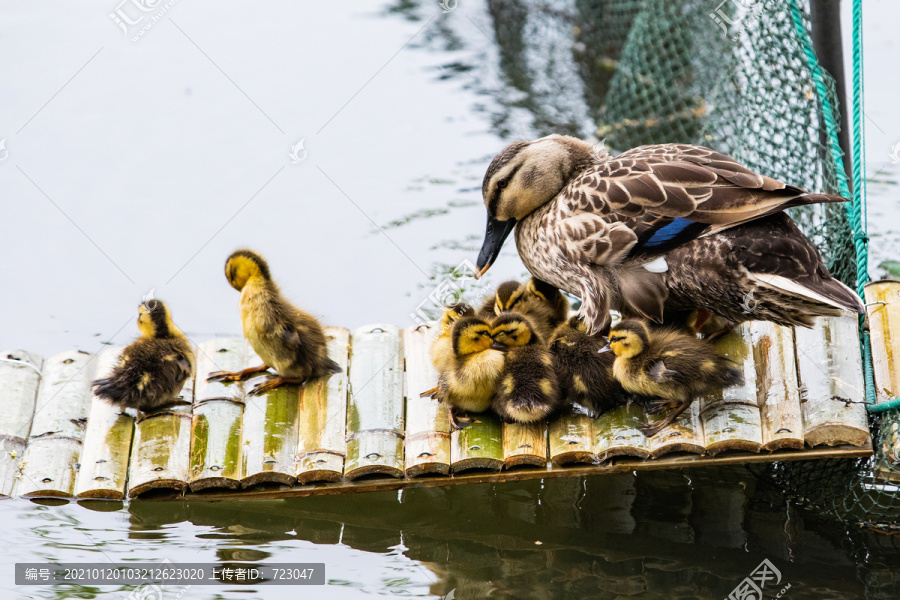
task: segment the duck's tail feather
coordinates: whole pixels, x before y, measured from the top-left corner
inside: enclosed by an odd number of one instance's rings
[[[816,283],[815,290],[811,287],[785,277],[768,273],[750,273],[749,277],[757,286],[801,299],[806,303],[814,306],[818,305],[823,309],[822,316],[838,316],[843,311],[863,313],[865,309],[859,297],[848,287],[836,279],[830,278],[824,278]]]

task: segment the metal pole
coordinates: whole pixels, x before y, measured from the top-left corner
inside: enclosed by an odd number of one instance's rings
[[[843,163],[852,189],[852,166],[850,136],[851,123],[848,119],[847,107],[848,101],[844,71],[840,12],[840,0],[810,0],[810,15],[813,47],[820,65],[831,75],[835,82],[835,89],[838,100],[841,124],[839,135],[839,143],[843,153]]]

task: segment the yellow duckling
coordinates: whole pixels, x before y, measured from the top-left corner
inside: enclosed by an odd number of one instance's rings
[[[612,373],[616,356],[612,353],[599,353],[606,343],[606,339],[599,335],[588,335],[586,323],[577,315],[559,325],[554,332],[549,348],[553,355],[557,375],[563,397],[568,403],[577,404],[587,409],[593,418],[618,406],[626,404],[630,397]]]
[[[505,364],[496,395],[492,404],[494,411],[506,422],[530,423],[546,418],[559,408],[562,400],[552,356],[535,330],[530,320],[519,313],[507,313],[496,318],[492,323],[492,335],[495,341],[495,348],[503,348],[506,353]]]
[[[441,374],[438,386],[438,398],[451,404],[450,421],[456,429],[461,429],[472,421],[460,413],[483,412],[490,408],[496,385],[503,369],[504,361],[504,353],[492,347],[491,327],[484,321],[474,317],[463,317],[454,324],[451,336],[454,359],[453,368]]]
[[[454,358],[451,334],[454,323],[464,317],[475,317],[475,309],[467,303],[456,303],[447,306],[441,316],[438,336],[433,343],[430,350],[430,356],[435,367],[439,373],[452,369],[454,365]]]
[[[238,381],[272,369],[278,374],[254,387],[249,394],[257,395],[285,384],[302,384],[308,380],[340,372],[340,367],[328,357],[324,331],[317,320],[294,306],[281,296],[279,289],[271,277],[267,263],[259,254],[249,250],[238,250],[231,254],[225,263],[225,274],[232,287],[241,292],[240,306],[244,336],[263,361],[262,365],[235,372],[218,371],[210,374],[207,381]]]
[[[497,289],[494,295],[485,300],[479,311],[479,317],[489,320],[504,313],[516,312],[529,318],[534,328],[543,339],[549,339],[555,327],[567,318],[569,310],[569,302],[558,288],[532,277],[524,285],[514,280],[503,282]]]
[[[178,394],[193,372],[193,352],[190,344],[184,335],[172,321],[168,308],[162,301],[152,300],[139,306],[138,328],[141,336],[123,350],[116,365],[109,377],[96,380],[92,383],[95,395],[114,404],[147,412],[179,404],[189,404],[179,399]]]
[[[672,409],[665,419],[650,427],[643,428],[644,435],[653,436],[689,407],[694,397],[727,387],[743,383],[743,375],[733,362],[717,354],[709,342],[676,330],[664,329],[650,330],[642,320],[624,320],[611,328],[608,347],[617,355],[613,367],[614,375],[626,391],[650,397],[647,403],[648,413],[655,414]]]

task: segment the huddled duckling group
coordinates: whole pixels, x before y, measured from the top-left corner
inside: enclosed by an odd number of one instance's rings
[[[718,355],[710,342],[678,329],[651,326],[639,319],[624,320],[613,327],[608,337],[589,333],[581,316],[568,316],[570,305],[560,290],[533,277],[525,284],[510,280],[501,284],[476,313],[467,303],[449,305],[442,314],[439,333],[431,349],[433,362],[440,375],[438,388],[431,391],[451,406],[451,422],[456,429],[471,423],[470,413],[492,412],[505,422],[531,423],[548,417],[566,407],[579,406],[593,417],[632,401],[640,402],[651,416],[669,411],[665,418],[643,428],[646,435],[654,435],[685,410],[695,396],[743,382],[741,373],[732,362]]]

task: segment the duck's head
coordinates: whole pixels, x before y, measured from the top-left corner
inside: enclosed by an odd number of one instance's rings
[[[137,323],[140,334],[144,337],[158,339],[169,338],[184,335],[173,322],[168,308],[164,302],[155,299],[139,305],[139,315]]]
[[[641,354],[647,346],[649,341],[649,331],[647,326],[643,321],[635,320],[626,320],[619,323],[610,330],[609,337],[609,348],[619,357],[630,358]]]
[[[549,304],[555,304],[561,295],[560,289],[542,280],[532,277],[525,283],[525,290],[529,295]]]
[[[441,316],[441,333],[450,332],[455,322],[464,317],[471,317],[475,315],[475,309],[470,305],[466,303],[455,303],[446,306]]]
[[[234,251],[228,258],[225,265],[225,274],[231,286],[240,292],[249,280],[254,277],[259,277],[270,282],[271,278],[267,263],[263,257],[257,253],[246,249]]]
[[[513,310],[515,306],[522,298],[524,287],[518,281],[510,280],[499,285],[494,295],[495,302],[494,307],[495,314],[499,314]]]
[[[527,318],[520,314],[516,313],[506,313],[493,320],[492,324],[492,336],[495,342],[497,349],[507,349],[510,347],[531,345],[539,342],[539,338],[532,325]]]
[[[452,334],[452,342],[454,353],[459,356],[464,356],[487,350],[492,346],[491,329],[487,323],[480,319],[472,317],[464,317],[457,321],[453,327]]]
[[[597,157],[594,148],[588,143],[573,137],[560,135],[552,135],[529,142],[519,141],[506,146],[491,162],[483,180],[482,193],[488,216],[487,229],[483,245],[477,261],[479,276],[485,273],[496,258],[505,240],[514,228],[515,223],[554,198],[578,172],[585,169]]]

